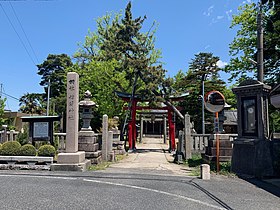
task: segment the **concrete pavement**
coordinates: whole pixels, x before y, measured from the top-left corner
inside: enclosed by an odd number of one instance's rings
[[[117,169],[130,169],[150,171],[158,173],[165,173],[177,175],[182,175],[186,176],[190,175],[191,169],[185,165],[173,163],[174,158],[172,154],[168,152],[168,144],[164,144],[162,138],[143,138],[143,142],[136,145],[137,150],[128,154],[128,157],[125,158],[117,163],[110,166],[110,168]]]
[[[129,169],[130,171],[133,170],[139,172],[143,172],[153,174],[153,173],[160,174],[166,174],[180,176],[191,176],[192,169],[186,165],[180,164],[180,165],[173,162],[174,160],[173,154],[168,152],[168,144],[164,144],[162,138],[143,138],[143,143],[138,143],[136,147],[137,149],[136,151],[129,153],[127,157],[117,163],[111,165],[107,170],[116,172],[118,171],[122,173]],[[280,189],[280,179],[275,178],[273,179],[266,179],[262,180],[264,183],[272,185]],[[213,177],[217,175],[212,174]]]

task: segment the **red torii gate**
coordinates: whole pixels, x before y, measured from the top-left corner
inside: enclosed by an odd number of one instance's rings
[[[145,110],[156,109],[149,107],[137,106],[137,102],[141,101],[145,101],[138,96],[140,95],[136,95],[132,98],[130,94],[116,91],[117,96],[119,96],[123,101],[130,102],[131,104],[130,108],[131,114],[131,119],[128,123],[128,134],[129,150],[135,150],[136,148],[137,133],[136,126],[136,111],[139,110]],[[175,142],[175,123],[172,119],[173,115],[173,111],[171,107],[167,106],[168,107],[164,107],[156,108],[158,110],[167,110],[168,113],[167,117],[169,126],[169,133],[170,149],[171,151],[175,151],[176,147]],[[184,96],[179,96],[181,97],[174,97],[170,99],[173,101],[180,101],[182,100]],[[125,107],[126,110],[129,107]]]

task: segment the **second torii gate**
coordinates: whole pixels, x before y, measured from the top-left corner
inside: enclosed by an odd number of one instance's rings
[[[136,126],[136,111],[139,110],[147,110],[156,109],[149,107],[137,106],[137,102],[145,100],[141,99],[139,95],[136,95],[132,98],[130,94],[116,91],[116,94],[125,101],[131,103],[130,107],[131,115],[131,119],[129,120],[127,128],[128,134],[129,150],[135,150],[136,148],[137,133]],[[165,107],[156,108],[158,110],[167,110],[168,115],[167,116],[169,128],[169,140],[170,144],[169,145],[170,151],[175,151],[176,147],[175,140],[175,122],[173,122],[173,109],[169,106]],[[179,101],[183,99],[183,97],[176,97],[178,98],[173,97],[172,100],[175,101]],[[124,108],[128,110],[128,107]]]

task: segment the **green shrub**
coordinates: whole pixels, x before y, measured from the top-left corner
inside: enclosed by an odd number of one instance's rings
[[[19,132],[19,134],[17,136],[16,140],[22,145],[28,144],[29,140],[28,127],[26,126],[24,126],[23,132]]]
[[[3,143],[2,147],[0,153],[1,151],[1,155],[14,156],[18,155],[21,147],[21,144],[19,142],[15,141],[10,141]]]
[[[42,156],[53,157],[55,156],[56,150],[54,146],[50,145],[43,145],[39,147],[38,152],[38,156]]]
[[[189,167],[196,167],[200,166],[203,162],[202,158],[200,154],[198,155],[199,154],[195,154],[191,156],[193,157],[192,158],[187,160],[187,163]]]
[[[36,156],[36,149],[33,145],[29,144],[27,144],[23,145],[20,149],[20,150],[19,154],[23,156]]]

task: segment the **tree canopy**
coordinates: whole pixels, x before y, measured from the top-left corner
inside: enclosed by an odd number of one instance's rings
[[[259,8],[259,5],[253,3],[249,3],[239,7],[239,13],[233,17],[231,28],[238,28],[237,32],[235,37],[230,45],[230,52],[231,57],[229,65],[226,66],[225,71],[232,74],[230,80],[241,80],[249,77],[248,72],[256,73],[256,65],[253,61],[257,61],[257,16]],[[280,83],[280,64],[279,60],[280,52],[280,0],[265,0],[262,8],[264,33],[264,80],[269,84]]]
[[[31,114],[41,114],[45,111],[43,103],[42,94],[34,93],[25,93],[19,100],[20,104],[20,111],[24,113]]]
[[[175,77],[174,85],[173,83],[172,87],[176,90],[182,92],[189,92],[189,96],[182,102],[179,104],[184,108],[184,112],[186,112],[191,115],[193,120],[196,131],[201,132],[202,110],[202,81],[204,81],[204,89],[205,93],[213,90],[217,90],[223,93],[226,89],[225,82],[221,80],[218,73],[220,69],[217,64],[219,57],[215,56],[211,53],[202,52],[195,55],[195,58],[191,60],[188,70],[185,75],[182,71],[179,71]],[[209,112],[207,116],[212,116]]]
[[[51,90],[50,97],[53,98],[60,96],[61,94],[66,92],[66,69],[72,66],[73,64],[70,57],[68,55],[64,54],[54,55],[56,54],[49,54],[46,60],[41,64],[37,65],[38,69],[38,75],[42,75],[40,85],[44,87],[45,89],[46,94],[47,92],[47,88],[49,80],[50,80],[50,88]]]

